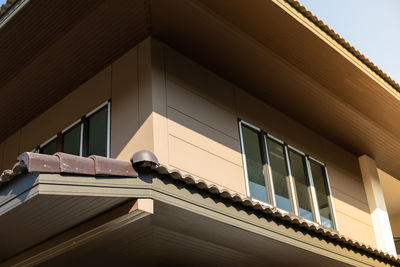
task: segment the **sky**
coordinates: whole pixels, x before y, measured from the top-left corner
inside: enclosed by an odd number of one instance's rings
[[[400,0],[299,0],[304,6],[333,29],[347,41],[362,53],[398,83],[400,83]],[[0,5],[4,3],[7,0],[0,0]]]
[[[393,79],[400,84],[400,0],[299,0],[303,5],[326,24],[380,68]]]

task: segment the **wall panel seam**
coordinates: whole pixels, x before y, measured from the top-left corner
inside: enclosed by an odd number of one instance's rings
[[[172,106],[168,105],[167,104],[167,108],[173,109],[173,110],[178,112],[183,115],[207,127],[224,135],[225,136],[230,138],[238,142],[239,142],[239,133],[237,132],[238,137],[236,138],[231,135],[227,134],[220,130],[215,128],[214,127],[207,124],[187,114]],[[168,119],[172,120],[174,119],[171,119],[168,115]],[[236,122],[235,120],[235,124],[236,126]]]
[[[236,166],[242,168],[243,166],[238,164],[216,154],[204,149],[204,148],[201,147],[187,141],[181,138],[180,137],[173,134],[169,133],[169,136],[173,137],[179,140],[196,148],[214,156],[219,158]]]

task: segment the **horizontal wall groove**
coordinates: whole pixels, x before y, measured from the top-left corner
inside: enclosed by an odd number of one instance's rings
[[[221,159],[234,165],[238,167],[243,168],[243,166],[229,160],[216,154],[204,149],[203,148],[189,142],[188,142],[180,137],[178,136],[172,135],[174,134],[169,133],[169,136],[173,137],[181,141],[186,143],[187,144],[192,146],[203,151]]]

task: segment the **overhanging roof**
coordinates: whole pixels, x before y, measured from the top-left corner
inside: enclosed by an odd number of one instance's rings
[[[310,128],[357,155],[367,154],[376,159],[378,166],[396,177],[400,177],[400,169],[397,164],[400,160],[400,125],[397,120],[400,116],[400,95],[392,81],[331,31],[293,1],[276,0],[272,1],[254,0],[251,5],[240,0],[224,1],[197,0],[182,2],[178,0],[90,1],[52,1],[46,0],[26,1],[24,5],[16,10],[0,30],[0,58],[0,123],[7,126],[0,129],[0,141],[5,138],[63,97],[145,37],[152,35],[180,51]]]
[[[345,262],[354,261],[369,262],[368,257],[379,262],[400,263],[398,258],[346,237],[331,229],[307,221],[293,214],[280,211],[224,189],[189,176],[182,176],[178,171],[170,170],[158,164],[155,157],[151,153],[142,151],[134,155],[133,163],[140,176],[138,176],[131,163],[99,157],[86,158],[60,153],[53,156],[33,153],[25,153],[19,157],[20,161],[16,165],[15,170],[7,172],[19,174],[1,185],[0,212],[0,228],[5,229],[12,227],[24,229],[20,235],[10,231],[1,236],[5,239],[0,244],[6,245],[6,240],[15,238],[13,244],[0,250],[0,258],[4,260],[77,224],[131,198],[151,198],[162,202],[168,199],[167,203],[172,204],[183,197],[177,191],[186,193],[186,202],[199,206],[206,197],[210,209],[215,211],[222,207],[231,207],[239,213],[231,216],[236,219],[244,220],[257,218],[258,223],[272,231],[268,237],[282,243],[281,235],[288,239],[284,243],[292,245],[299,241],[307,245],[297,244],[301,249],[339,260],[333,255],[338,253]],[[346,250],[351,250],[351,255],[347,255]],[[325,252],[318,252],[321,247]],[[63,221],[67,227],[63,228]],[[224,219],[219,220],[226,223]]]

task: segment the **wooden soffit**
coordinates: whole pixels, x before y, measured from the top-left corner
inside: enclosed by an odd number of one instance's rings
[[[130,1],[116,0],[60,1],[38,0],[25,2],[0,28],[0,124],[0,141],[4,139],[45,110],[110,63],[130,48],[149,35],[153,35],[225,78],[231,81],[356,155],[367,154],[376,159],[378,166],[396,177],[400,177],[400,169],[397,164],[400,160],[400,124],[396,122],[400,116],[400,94],[371,69],[295,8],[283,0],[264,1],[223,0],[219,1],[207,0],[134,0]]]

